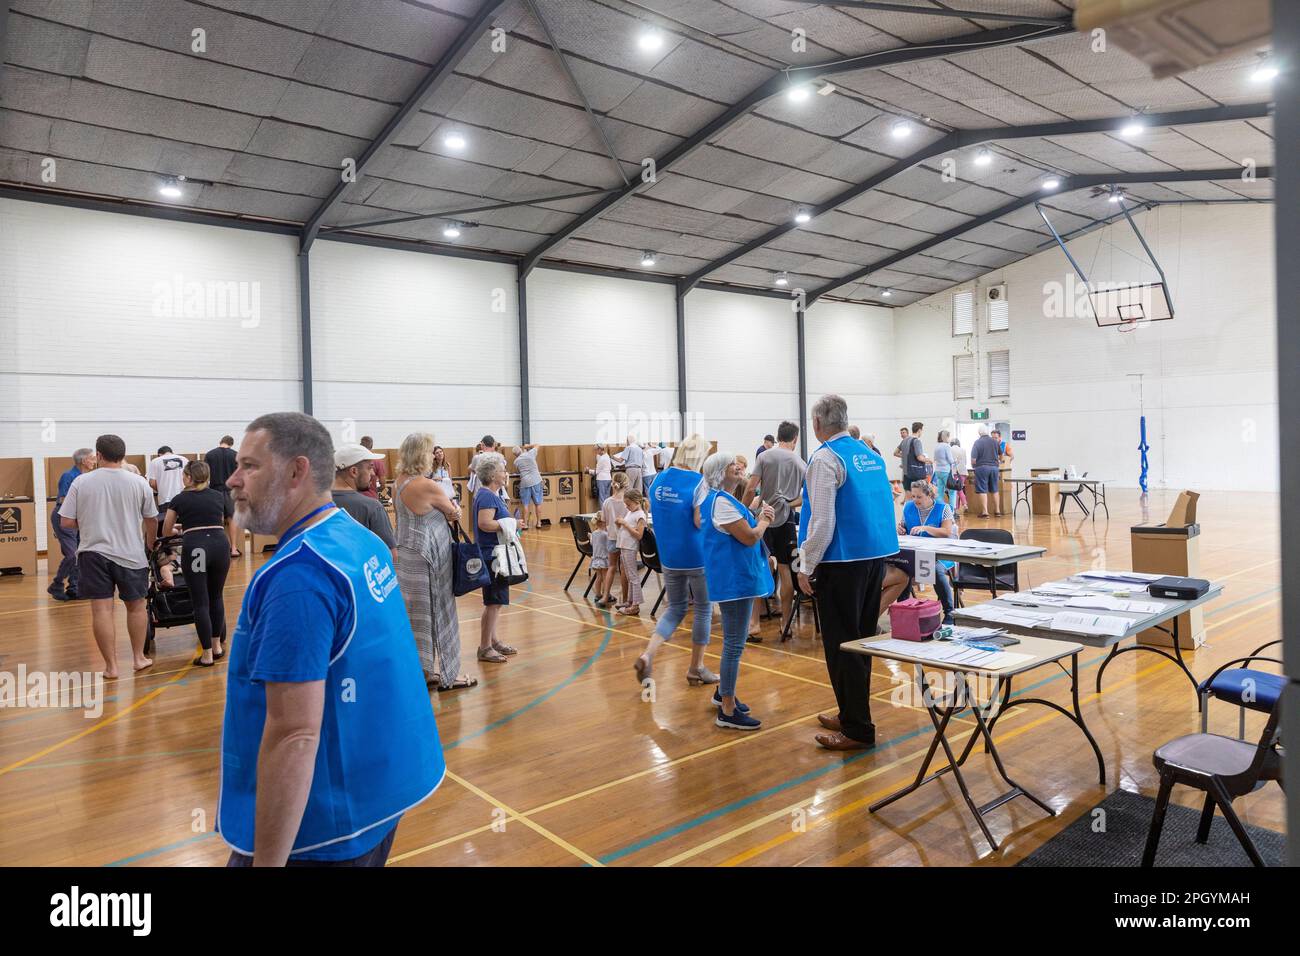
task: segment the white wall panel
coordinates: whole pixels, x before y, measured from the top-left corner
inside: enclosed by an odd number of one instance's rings
[[[876,434],[879,442],[886,442],[896,430],[894,391],[894,322],[892,309],[835,302],[818,302],[807,311],[805,319],[808,412],[822,394],[837,393],[847,401],[851,422],[858,425],[864,434]],[[818,446],[809,421],[803,426],[808,429],[808,447],[810,452]]]
[[[1073,466],[1136,487],[1138,474],[1139,373],[1148,427],[1151,488],[1209,490],[1276,490],[1278,455],[1272,205],[1221,205],[1217,206],[1165,206],[1135,217],[1166,271],[1176,317],[1125,333],[1097,327],[1086,305],[1057,308],[1074,299],[1078,284],[1061,250],[1053,248],[965,285],[977,289],[977,334],[953,339],[949,325],[951,292],[944,292],[895,312],[897,415],[926,421],[929,441],[940,425],[984,406],[1028,435],[1017,447],[1017,468]],[[1155,277],[1127,223],[1121,222],[1071,241],[1070,249],[1094,281],[1154,281]],[[951,357],[967,347],[977,352],[978,385],[974,402],[951,399]],[[987,353],[1000,348],[1011,352],[1011,397],[1004,402],[988,400]],[[1007,282],[1011,329],[990,334],[981,290]]]
[[[431,431],[440,444],[470,447],[486,432],[508,443],[521,436],[515,267],[509,265],[321,240],[311,250],[314,412],[336,434],[372,435],[377,447],[395,447],[412,431]]]
[[[687,360],[688,408],[704,435],[719,442],[719,448],[751,457],[765,434],[774,433],[781,420],[799,420],[796,316],[789,300],[706,290],[694,290],[685,299]]]
[[[163,443],[183,451],[207,451],[226,432],[238,435],[249,420],[267,411],[301,408],[295,243],[290,237],[0,199],[0,457],[35,457],[37,496],[43,497],[44,456],[65,456],[104,433],[120,434],[130,453],[152,453]]]
[[[670,285],[597,276],[538,268],[527,279],[531,419],[533,442],[577,445],[602,440],[622,443],[631,430],[642,440],[676,441],[679,429],[674,288]]]

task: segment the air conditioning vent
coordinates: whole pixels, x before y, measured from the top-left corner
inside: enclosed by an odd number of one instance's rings
[[[985,292],[986,302],[992,303],[1005,301],[1007,294],[1007,288],[1005,284],[991,286],[986,288]]]

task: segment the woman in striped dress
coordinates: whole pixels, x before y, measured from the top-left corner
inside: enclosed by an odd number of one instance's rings
[[[460,639],[453,585],[451,524],[460,520],[460,510],[439,483],[427,477],[433,466],[434,438],[425,432],[408,435],[402,443],[394,491],[394,502],[397,519],[397,575],[405,602],[426,682],[442,691],[473,687],[478,679],[460,673]]]

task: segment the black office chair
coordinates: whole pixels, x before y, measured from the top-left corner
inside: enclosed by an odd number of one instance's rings
[[[571,528],[575,544],[580,556],[564,588],[565,592],[569,589],[570,585],[586,559],[593,557],[593,552],[591,540],[591,528],[590,519],[580,515],[572,517]],[[584,600],[590,591],[594,577],[592,577],[583,595]]]
[[[652,528],[647,524],[640,540],[638,550],[646,571],[640,583],[644,587],[651,573],[659,574],[660,593],[650,612],[652,619],[656,614],[665,595],[662,578],[662,568],[657,548],[657,542]]]
[[[1083,502],[1081,497],[1084,487],[1081,483],[1071,487],[1063,485],[1058,486],[1058,492],[1060,499],[1058,515],[1063,515],[1067,499],[1073,499],[1082,510],[1085,517],[1090,514],[1089,510]],[[1089,475],[1085,471],[1081,477],[1085,478]]]
[[[1160,787],[1142,861],[1143,868],[1153,866],[1171,790],[1175,784],[1182,784],[1205,792],[1206,796],[1196,837],[1197,843],[1206,844],[1217,805],[1253,864],[1258,867],[1266,865],[1232,807],[1232,801],[1263,786],[1270,781],[1282,782],[1282,755],[1278,743],[1279,704],[1275,701],[1258,743],[1205,733],[1190,734],[1172,740],[1154,752],[1153,762],[1160,775]]]
[[[988,567],[958,562],[951,578],[954,596],[954,606],[962,607],[961,594],[963,590],[987,591],[995,595],[1000,591],[1020,591],[1018,563],[995,569]],[[960,535],[960,539],[999,544],[1014,544],[1014,537],[1010,531],[996,528],[965,529]]]
[[[802,609],[805,604],[811,608],[815,632],[820,635],[820,625],[819,616],[815,600],[801,591],[796,582],[791,608],[780,634],[780,641],[784,642],[790,640],[792,636],[792,628],[796,615],[801,615]]]

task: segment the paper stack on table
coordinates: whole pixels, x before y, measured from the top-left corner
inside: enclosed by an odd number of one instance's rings
[[[899,535],[899,547],[914,550],[941,550],[958,551],[983,556],[994,555],[1016,547],[1015,545],[983,542],[967,539],[937,538],[926,535]]]
[[[905,657],[929,661],[949,666],[960,665],[983,670],[997,670],[1017,665],[1032,660],[1034,655],[1002,651],[987,651],[948,642],[937,643],[904,641],[893,639],[867,639],[859,642],[861,646],[886,655],[897,654]]]
[[[1052,629],[1075,634],[1119,637],[1123,635],[1133,623],[1129,619],[1111,616],[1069,612],[1055,614],[1051,623]]]
[[[972,616],[982,620],[1028,628],[1039,627],[1049,625],[1053,618],[1052,614],[1006,607],[995,602],[990,602],[962,609],[964,616]]]

